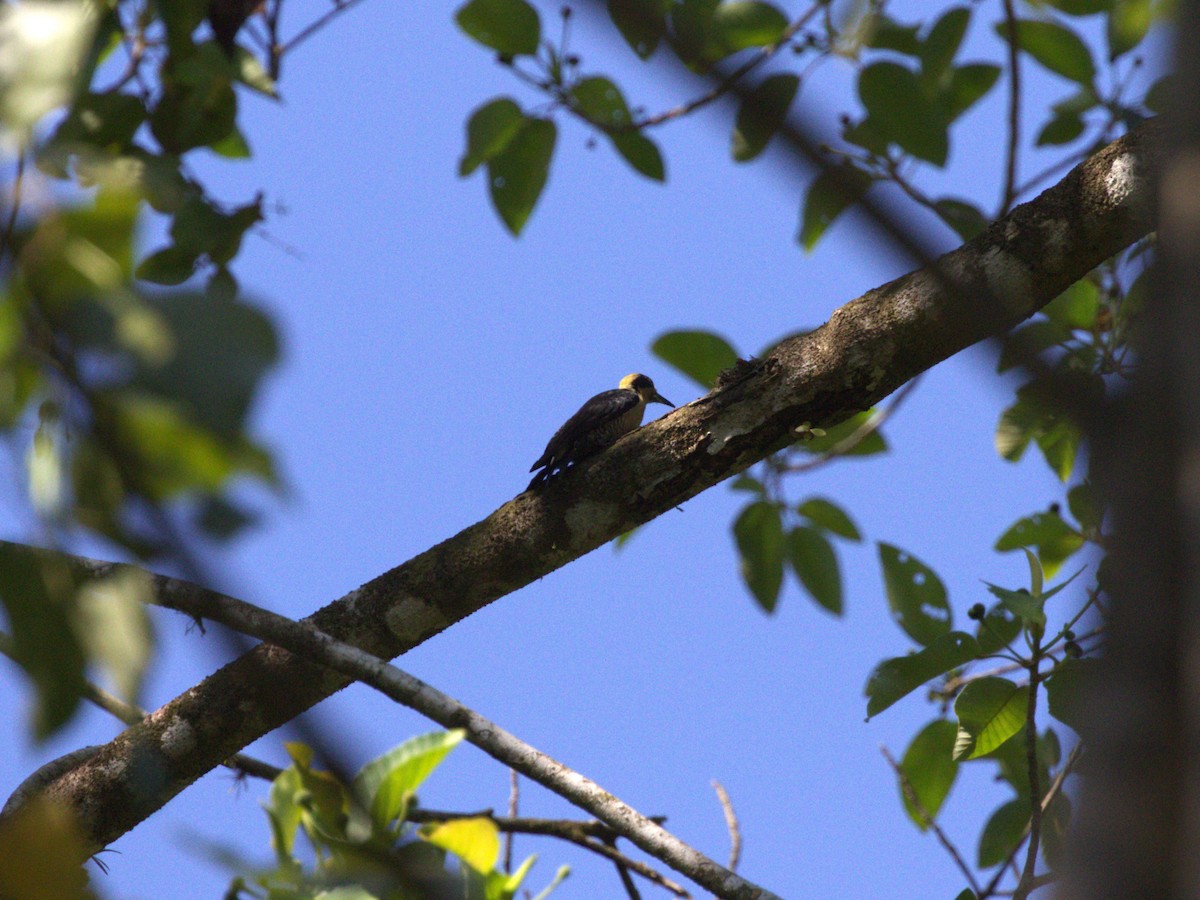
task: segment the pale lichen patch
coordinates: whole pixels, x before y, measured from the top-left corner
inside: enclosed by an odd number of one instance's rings
[[[1033,293],[1033,283],[1030,273],[1021,261],[1014,256],[997,248],[992,248],[985,252],[981,260],[981,267],[989,289],[1006,307],[1012,310],[1022,310]]]
[[[588,545],[602,540],[614,530],[618,520],[619,508],[617,504],[609,502],[584,501],[572,505],[565,514],[566,524],[576,546]]]
[[[1106,172],[1103,181],[1104,189],[1110,202],[1114,205],[1124,205],[1139,188],[1136,156],[1131,153],[1123,153],[1112,159]]]
[[[1059,273],[1066,267],[1068,260],[1067,252],[1072,231],[1067,222],[1058,218],[1044,220],[1039,229],[1042,249],[1041,262],[1043,269],[1050,273]]]
[[[416,596],[406,595],[391,605],[384,614],[384,621],[390,632],[406,645],[420,640],[449,626],[450,620],[434,605]]]
[[[189,754],[196,748],[196,735],[193,726],[180,716],[174,716],[166,724],[161,733],[160,742],[163,752],[168,758],[175,759],[181,758]]]

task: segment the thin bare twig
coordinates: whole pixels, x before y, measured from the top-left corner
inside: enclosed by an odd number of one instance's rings
[[[919,800],[911,783],[885,745],[880,747],[881,753],[892,768],[898,779],[905,797],[916,811],[927,827],[932,830],[939,842],[949,854],[966,879],[972,891],[978,896],[980,889],[973,873],[958,850]]]
[[[1008,214],[1017,195],[1015,189],[1017,163],[1020,135],[1019,105],[1021,84],[1019,66],[1019,49],[1017,35],[1017,20],[1012,0],[1003,0],[1005,15],[1006,38],[1008,43],[1010,78],[1009,112],[1008,123],[1009,127],[1006,170],[1001,207],[997,219]]]
[[[660,113],[641,119],[629,126],[631,131],[659,125],[688,114],[715,101],[730,91],[742,78],[774,55],[794,37],[797,32],[807,24],[810,19],[827,4],[815,2],[810,8],[787,27],[776,42],[760,49],[747,61],[733,71],[719,82],[707,93],[686,103]]]
[[[721,805],[730,839],[730,853],[728,867],[731,871],[735,871],[739,862],[742,844],[739,822],[727,792],[721,783],[714,778],[711,783]]]
[[[510,793],[508,803],[508,818],[516,818],[518,814],[519,800],[519,777],[516,770],[509,768],[510,782]],[[504,870],[511,874],[512,870],[513,846],[513,832],[506,832],[504,859]]]
[[[272,47],[272,56],[280,58],[285,55],[325,26],[336,17],[361,1],[359,0],[335,0],[333,7],[301,30],[282,45],[278,47]]]

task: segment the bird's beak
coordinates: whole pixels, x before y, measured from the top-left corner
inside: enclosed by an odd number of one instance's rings
[[[658,393],[656,391],[651,399],[651,402],[658,402],[673,408],[676,406]]]

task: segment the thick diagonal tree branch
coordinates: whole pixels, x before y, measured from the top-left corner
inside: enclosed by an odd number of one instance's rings
[[[785,342],[739,379],[645,427],[538,494],[523,493],[481,521],[335,601],[309,618],[318,629],[388,660],[399,655],[502,596],[516,590],[685,501],[794,441],[797,426],[832,424],[869,407],[918,374],[980,340],[1001,333],[1025,319],[1090,270],[1152,229],[1152,176],[1160,156],[1162,126],[1152,121],[1098,152],[1033,201],[1019,207],[979,237],[940,259],[937,271],[920,269],[844,305],[817,331]],[[346,685],[350,679],[281,650],[260,646],[173,700],[50,785],[48,792],[74,808],[95,848],[112,842],[224,759]]]

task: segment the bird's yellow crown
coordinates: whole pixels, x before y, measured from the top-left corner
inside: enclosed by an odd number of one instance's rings
[[[643,400],[647,401],[657,393],[652,381],[649,377],[639,373],[632,373],[622,378],[619,384],[620,389],[627,389],[635,391]]]

